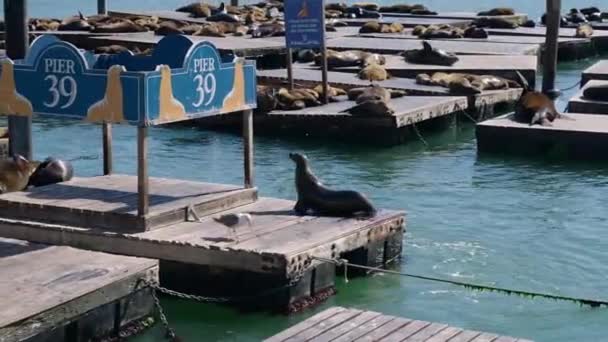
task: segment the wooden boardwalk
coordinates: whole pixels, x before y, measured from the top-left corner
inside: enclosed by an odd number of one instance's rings
[[[568,104],[568,111],[578,113],[597,114],[601,114],[608,115],[608,98],[604,101],[597,101],[588,99],[583,97],[583,93],[585,89],[591,86],[608,86],[608,81],[595,80],[591,80],[585,84],[579,92],[571,98]]]
[[[477,124],[476,131],[478,149],[479,153],[503,153],[524,156],[534,156],[543,155],[566,160],[570,159],[593,160],[599,160],[604,161],[608,160],[608,116],[602,115],[567,113],[566,115],[576,120],[555,120],[552,127],[517,123],[510,119],[511,114],[506,115]]]
[[[459,61],[451,66],[427,65],[408,63],[402,56],[392,55],[385,55],[386,63],[384,66],[391,75],[395,77],[414,78],[421,73],[447,72],[468,73],[483,75],[493,75],[516,80],[517,76],[516,71],[519,71],[526,79],[531,86],[534,87],[538,65],[538,58],[535,56],[505,56],[501,55],[491,56],[473,56],[465,55],[459,56]],[[340,68],[334,68],[333,70],[355,73],[359,71],[361,67],[344,67]],[[296,63],[297,67],[312,68],[310,64]]]
[[[599,80],[608,81],[608,60],[600,60],[593,65],[583,71],[582,76],[581,82],[581,86],[584,86],[588,81],[593,80]]]
[[[328,258],[345,257],[349,259],[354,258],[363,263],[375,264],[377,255],[383,256],[389,261],[400,255],[404,229],[404,212],[382,210],[373,218],[365,219],[307,216],[298,216],[293,212],[294,201],[264,198],[251,204],[231,209],[214,215],[202,216],[201,222],[195,221],[182,222],[147,232],[132,234],[123,234],[93,229],[53,224],[41,221],[0,218],[0,236],[15,238],[26,238],[32,241],[57,245],[66,245],[109,253],[160,259],[161,285],[191,293],[219,296],[254,296],[254,305],[268,305],[282,308],[293,307],[298,300],[308,300],[319,292],[333,287],[335,272],[333,265],[319,264],[311,257],[316,256]],[[253,226],[238,228],[236,236],[224,225],[214,220],[219,214],[250,212],[253,218]],[[268,289],[282,288],[288,280],[301,277],[298,284],[309,284],[268,294]],[[266,303],[258,296],[262,291],[273,299]],[[311,280],[317,287],[312,294]],[[248,283],[247,289],[242,288],[243,281]]]
[[[91,228],[97,228],[123,232],[145,231],[169,224],[184,221],[187,215],[186,208],[190,206],[202,214],[210,214],[253,202],[257,197],[257,189],[246,189],[235,186],[195,182],[171,179],[150,178],[150,213],[143,218],[137,217],[137,180],[135,176],[122,175],[98,176],[97,177],[75,178],[70,181],[38,188],[33,188],[27,191],[9,193],[0,195],[0,217],[19,219],[42,220],[48,222]]]
[[[154,310],[152,297],[142,280],[154,282],[158,281],[158,262],[153,260],[120,256],[65,247],[42,245],[19,240],[0,238],[0,301],[2,305],[0,312],[0,341],[49,341],[60,342],[83,341],[110,335],[116,336],[121,328],[135,321],[152,315]]]
[[[539,55],[540,45],[528,44],[500,43],[476,42],[468,42],[457,40],[434,40],[431,44],[433,47],[445,50],[456,54],[467,55]],[[382,53],[395,54],[412,49],[420,49],[422,40],[410,39],[376,38],[356,37],[345,37],[332,39],[327,41],[327,47],[331,49],[341,50],[356,49]]]
[[[281,342],[285,341],[296,342],[302,341],[319,342],[331,341],[338,342],[363,341],[377,341],[381,342],[396,341],[411,342],[416,341],[439,342],[530,342],[532,341],[476,331],[461,329],[443,324],[385,315],[377,312],[339,307],[331,307],[267,339],[263,342]]]

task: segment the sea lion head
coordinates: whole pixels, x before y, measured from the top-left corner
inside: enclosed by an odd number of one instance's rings
[[[308,163],[308,160],[306,156],[302,154],[298,153],[289,153],[289,156],[291,160],[295,162],[297,167],[307,167]]]
[[[423,41],[423,51],[425,56],[430,59],[437,62],[437,64],[446,65],[450,66],[458,61],[458,57],[452,54],[445,51],[433,48],[427,41]]]
[[[49,157],[38,165],[29,178],[28,186],[31,185],[36,187],[58,183],[71,180],[73,177],[73,167],[70,162],[62,160],[53,157]]]

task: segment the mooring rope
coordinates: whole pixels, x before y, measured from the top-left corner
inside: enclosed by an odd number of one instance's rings
[[[451,284],[464,287],[471,290],[482,291],[486,291],[502,293],[509,295],[516,295],[527,298],[533,298],[538,297],[563,301],[575,302],[581,305],[588,305],[592,307],[598,307],[602,305],[608,307],[608,301],[587,299],[535,292],[503,288],[486,285],[475,284],[452,280],[413,274],[356,264],[348,262],[343,259],[337,260],[313,256],[310,258],[320,261],[335,264],[339,266],[345,266],[363,269],[370,271],[396,275],[424,280]]]
[[[463,108],[458,104],[456,104],[456,111],[461,113],[469,119],[474,123],[476,124],[478,122],[473,117],[468,114],[464,108]],[[484,112],[485,112],[486,101],[482,102],[482,108],[484,108],[480,111]]]
[[[563,91],[567,91],[579,86],[580,86],[581,82],[580,80],[573,85],[569,87],[562,89],[560,90]]]
[[[424,139],[422,135],[419,131],[415,123],[412,123],[412,125],[413,129],[417,136],[424,145],[428,148],[429,146],[428,142]]]

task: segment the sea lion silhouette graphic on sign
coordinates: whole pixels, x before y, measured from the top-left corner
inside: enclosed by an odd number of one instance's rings
[[[302,3],[302,7],[298,13],[297,16],[299,18],[306,18],[310,15],[309,14],[308,8],[306,0],[303,0]]]
[[[14,66],[12,61],[8,59],[3,59],[1,63],[2,71],[0,78],[0,114],[8,114],[20,116],[33,116],[33,107],[30,101],[16,91],[15,79],[14,78]]]
[[[122,71],[126,71],[124,67],[119,65],[114,65],[108,68],[106,89],[104,98],[90,106],[87,112],[87,121],[94,122],[120,123],[125,121],[123,109],[123,91],[120,76]]]
[[[156,68],[161,72],[161,77],[159,95],[159,122],[180,120],[186,117],[185,108],[183,104],[174,98],[171,79],[171,68],[167,65],[160,65]]]
[[[235,60],[234,73],[234,79],[232,89],[229,94],[225,98],[222,107],[222,112],[226,113],[241,110],[244,105],[245,107],[245,81],[243,65],[243,60],[239,58]]]

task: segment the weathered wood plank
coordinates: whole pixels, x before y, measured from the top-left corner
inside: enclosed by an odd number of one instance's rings
[[[467,55],[538,55],[540,47],[539,45],[525,44],[500,43],[453,41],[434,40],[432,43],[433,47],[445,50],[456,54]],[[331,49],[341,50],[354,49],[359,49],[384,53],[399,53],[405,50],[416,49],[420,49],[422,40],[405,39],[372,38],[356,37],[333,38],[327,42],[327,47]]]
[[[568,111],[576,113],[599,114],[608,114],[608,98],[606,99],[607,101],[600,101],[592,100],[588,99],[583,96],[583,92],[589,87],[598,86],[608,86],[608,80],[591,80],[584,85],[580,91],[571,98],[568,104]]]
[[[397,317],[392,320],[386,323],[364,335],[354,341],[365,342],[379,341],[386,336],[397,330],[402,328],[406,326],[412,322],[412,320],[404,318]]]
[[[464,27],[471,23],[471,20],[461,19],[449,19],[429,17],[419,17],[405,18],[392,16],[384,16],[376,21],[378,21],[385,24],[398,23],[402,24],[405,27],[414,27],[420,25],[426,26],[431,25],[440,25],[445,24],[458,27]],[[359,18],[355,19],[341,19],[352,26],[361,26],[367,22],[374,19]]]
[[[284,341],[310,328],[315,325],[332,317],[342,312],[346,311],[346,309],[341,307],[332,307],[328,309],[323,311],[283,331],[276,335],[264,340],[264,342],[279,342]]]
[[[399,342],[406,339],[422,330],[431,325],[431,322],[415,320],[405,326],[401,328],[382,338],[380,341],[385,342]]]
[[[322,334],[315,337],[310,341],[317,342],[328,342],[333,341],[365,323],[367,323],[375,318],[379,317],[381,313],[370,311],[365,311],[359,315],[349,320],[344,322],[340,325]]]
[[[381,315],[376,317],[371,320],[361,324],[351,329],[346,333],[332,341],[335,342],[348,342],[356,340],[358,338],[370,333],[375,330],[395,319],[397,317]]]
[[[516,338],[505,336],[499,336],[498,338],[493,341],[494,342],[516,342],[517,340]]]
[[[445,342],[450,340],[450,339],[463,331],[462,329],[455,327],[447,327],[436,334],[432,336],[424,342]]]
[[[473,342],[490,342],[495,341],[496,338],[498,338],[498,335],[489,333],[482,333],[472,340],[470,341]]]
[[[409,336],[405,341],[410,342],[419,342],[428,341],[428,339],[443,331],[444,329],[448,328],[448,325],[439,323],[432,323],[424,328],[413,335]]]
[[[466,330],[465,330],[453,337],[448,341],[453,342],[469,342],[481,334],[481,332]]]
[[[312,339],[319,335],[348,321],[352,319],[362,313],[362,310],[349,309],[338,313],[330,317],[325,319],[303,331],[290,337],[287,341],[295,342],[298,341],[307,341]]]
[[[499,18],[507,20],[512,20],[518,22],[523,22],[528,19],[528,15],[524,13],[516,13],[513,15],[489,16],[478,16],[476,12],[452,11],[441,11],[434,15],[426,15],[407,13],[400,13],[384,12],[381,14],[385,17],[393,17],[416,18],[428,18],[449,19],[472,20],[477,19],[482,17]]]

